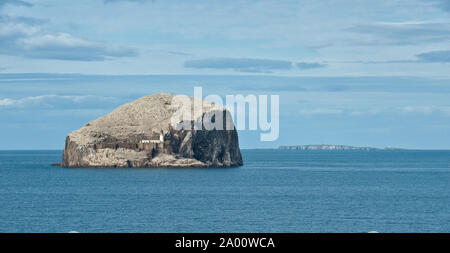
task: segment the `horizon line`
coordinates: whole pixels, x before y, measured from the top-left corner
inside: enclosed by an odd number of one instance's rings
[[[450,151],[450,148],[446,149],[428,149],[408,148],[401,148],[389,147],[385,149],[381,148],[373,147],[365,146],[367,147],[361,147],[357,146],[360,148],[366,148],[375,149],[371,151]],[[0,153],[2,151],[62,151],[65,149],[0,149]],[[240,148],[240,150],[281,150],[285,151],[290,149],[280,149],[281,145],[280,147],[265,148],[256,148],[258,147],[250,148]],[[357,150],[296,150],[299,151],[359,151]],[[290,146],[313,146],[314,144],[310,145],[282,145],[283,147]],[[347,145],[332,145],[335,146],[349,146]]]

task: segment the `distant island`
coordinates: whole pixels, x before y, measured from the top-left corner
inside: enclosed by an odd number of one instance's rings
[[[382,148],[366,147],[362,147],[343,145],[331,145],[321,144],[319,145],[304,145],[284,146],[280,146],[279,149],[286,150],[356,150],[367,151],[386,150],[404,150],[399,148],[386,147]]]

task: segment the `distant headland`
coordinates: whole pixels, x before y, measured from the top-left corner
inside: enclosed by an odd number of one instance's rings
[[[334,145],[321,144],[317,145],[302,145],[284,146],[280,146],[279,149],[286,150],[355,150],[366,151],[387,150],[403,150],[405,149],[398,148],[386,147],[382,148],[368,147],[362,147],[343,145]]]

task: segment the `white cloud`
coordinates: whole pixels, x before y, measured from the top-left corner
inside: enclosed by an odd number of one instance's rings
[[[0,37],[0,48],[4,54],[24,56],[30,58],[43,58],[73,60],[99,61],[113,58],[117,61],[91,62],[88,66],[71,61],[40,64],[40,60],[12,59],[16,65],[9,68],[11,72],[59,72],[133,74],[159,74],[163,73],[186,74],[200,73],[211,74],[233,73],[234,69],[215,69],[184,68],[182,62],[189,60],[216,57],[266,59],[280,59],[293,62],[326,63],[328,68],[301,73],[307,75],[320,71],[321,76],[358,76],[367,75],[406,76],[447,76],[444,65],[416,67],[402,60],[414,60],[414,55],[423,51],[445,50],[449,40],[448,17],[433,4],[405,0],[357,1],[319,1],[305,0],[299,1],[247,0],[226,2],[214,0],[198,1],[103,0],[94,1],[86,0],[68,2],[49,0],[44,4],[37,1],[32,8],[8,5],[5,9],[12,15],[32,17],[38,19],[49,19],[43,24],[38,24],[41,30],[19,41],[10,39],[9,46],[19,43],[18,47],[4,47],[4,39]],[[120,47],[111,47],[109,42],[139,47],[139,57],[117,59],[117,57],[136,55],[136,50]],[[187,52],[178,57],[153,54],[156,50]],[[270,72],[285,75],[297,75],[299,71],[276,70]],[[300,69],[311,69],[325,64],[299,64]],[[269,72],[258,68],[240,69],[240,71]],[[377,66],[365,66],[364,62],[379,62]],[[113,4],[103,4],[106,2],[121,2]]]
[[[408,22],[380,22],[365,24],[358,24],[351,27],[348,31],[359,33],[360,38],[358,43],[367,44],[383,44],[404,45],[417,44],[441,42],[450,41],[450,23],[446,22],[445,23],[429,22],[416,22],[410,21]]]
[[[401,106],[399,107],[393,107],[357,109],[330,108],[324,108],[302,109],[299,111],[300,115],[337,115],[360,116],[367,116],[385,114],[413,114],[430,115],[435,113],[439,113],[450,117],[450,106]]]
[[[25,1],[19,0],[1,0],[0,3],[0,7],[10,4],[9,5],[23,6],[28,7],[32,7],[32,4]]]
[[[400,107],[401,111],[408,113],[414,113],[431,114],[435,109],[435,107],[431,106],[406,106],[402,108],[401,109]]]
[[[1,99],[0,102],[0,107],[2,107],[5,106],[3,107],[11,106],[15,104],[15,101],[11,99],[5,98],[7,99]]]
[[[184,66],[188,68],[201,68],[224,69],[232,69],[236,71],[245,72],[254,72],[269,73],[273,70],[288,70],[292,68],[292,62],[288,61],[281,60],[265,59],[241,58],[207,58],[209,59],[190,60],[185,62]]]
[[[95,108],[116,106],[121,103],[120,99],[115,98],[111,97],[105,97],[89,95],[83,96],[54,95],[53,95],[42,95],[38,96],[33,96],[16,99],[6,98],[0,99],[0,109],[68,109],[77,109]]]
[[[334,115],[338,114],[342,114],[346,111],[340,109],[322,108],[315,108],[311,109],[301,109],[300,112],[301,115],[325,115],[329,114]]]
[[[400,108],[400,110],[405,113],[413,113],[418,114],[416,113],[429,115],[435,113],[442,113],[446,115],[450,116],[450,106],[407,106]]]
[[[32,58],[68,60],[87,61],[101,61],[116,57],[129,57],[137,55],[137,50],[129,47],[124,47],[112,46],[102,42],[90,40],[79,37],[66,33],[62,33],[48,32],[38,25],[31,22],[26,22],[19,18],[4,17],[0,19],[0,54],[20,56]]]

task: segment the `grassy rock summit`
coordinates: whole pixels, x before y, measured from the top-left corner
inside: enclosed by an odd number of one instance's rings
[[[172,105],[172,100],[175,95],[158,93],[153,95],[144,97],[119,107],[109,114],[92,121],[67,136],[63,156],[62,167],[228,167],[239,166],[243,164],[236,130],[206,130],[202,128],[198,130],[173,128],[173,114],[180,111],[179,104]],[[190,125],[206,116],[220,109],[224,116],[230,113],[226,109],[213,104],[207,101],[196,98],[201,102],[203,109],[200,117],[196,119],[192,118]],[[193,102],[195,98],[188,98]]]

